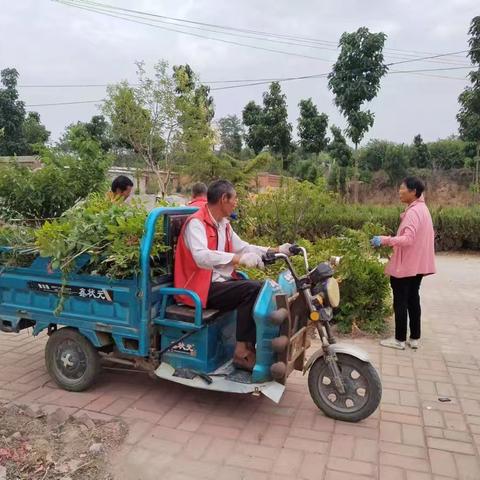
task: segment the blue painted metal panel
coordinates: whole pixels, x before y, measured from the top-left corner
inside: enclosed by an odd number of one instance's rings
[[[283,293],[287,294],[289,297],[295,294],[297,290],[293,276],[289,270],[285,270],[280,273],[277,281]]]
[[[166,219],[166,215],[172,215],[191,214],[199,209],[195,207],[175,207],[167,208],[161,207],[152,210],[147,217],[145,224],[145,233],[142,239],[140,249],[141,272],[139,282],[140,287],[139,294],[141,301],[139,316],[139,336],[140,340],[139,349],[141,355],[146,356],[148,352],[149,340],[148,327],[151,323],[152,319],[152,301],[155,297],[152,294],[151,288],[150,263],[150,254],[155,234],[157,222],[160,216],[164,216],[164,231],[166,236],[168,232]]]
[[[231,358],[232,358],[235,345],[236,327],[236,312],[228,312],[223,314],[214,321],[189,337],[183,342],[176,346],[174,350],[169,351],[163,355],[162,361],[166,362],[175,368],[188,368],[202,372],[211,373]],[[189,330],[183,330],[176,327],[161,327],[161,347],[165,348],[180,337],[184,333]]]
[[[254,307],[254,317],[256,325],[257,338],[256,359],[256,364],[253,371],[252,378],[252,382],[263,382],[271,379],[270,367],[275,360],[275,356],[271,346],[271,340],[279,335],[279,327],[272,324],[269,320],[269,316],[276,308],[275,295],[282,293],[280,285],[272,280],[267,280],[264,284],[261,290]]]

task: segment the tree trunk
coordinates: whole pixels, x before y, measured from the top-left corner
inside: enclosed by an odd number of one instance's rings
[[[475,162],[475,170],[474,191],[474,202],[477,203],[478,201],[480,185],[479,184],[479,174],[480,152],[480,141],[478,141],[477,144]]]
[[[358,183],[359,179],[358,164],[358,158],[357,151],[358,145],[359,144],[355,143],[354,164],[354,203],[357,204],[358,202]]]

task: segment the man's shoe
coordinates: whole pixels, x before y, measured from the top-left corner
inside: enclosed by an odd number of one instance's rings
[[[397,349],[400,350],[405,350],[405,341],[399,341],[393,337],[383,340],[380,341],[380,345],[384,347]]]
[[[408,345],[413,349],[418,349],[419,347],[419,340],[417,339],[411,339],[411,337],[408,341]]]

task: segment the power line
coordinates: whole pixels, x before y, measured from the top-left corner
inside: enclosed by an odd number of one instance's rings
[[[145,16],[161,18],[195,24],[212,26],[216,28],[228,29],[238,31],[247,31],[253,33],[265,35],[275,35],[246,29],[238,29],[231,27],[226,27],[213,24],[207,24],[185,20],[128,9],[112,6],[91,1],[79,0],[52,0],[59,3],[95,13],[112,17],[135,23],[142,24],[170,31],[235,45],[294,56],[333,63],[333,60],[329,60],[321,58],[288,51],[272,49],[255,45],[248,44],[197,34],[190,32],[161,26],[156,24],[135,20],[134,18],[145,20]],[[186,26],[159,20],[154,21],[169,25],[179,26],[183,28],[194,28],[219,34],[233,35],[228,32],[220,32],[203,28]],[[433,55],[425,59],[425,61],[430,61],[437,58],[451,56],[449,55]],[[111,10],[115,11],[139,13],[144,16],[133,15],[129,13],[121,13],[118,15],[111,14]],[[435,61],[438,63],[446,63],[458,65],[458,61],[454,63],[446,59]],[[291,42],[280,42],[305,47],[309,47],[309,45],[299,44],[295,44]],[[237,36],[241,36],[258,40],[258,38],[244,35],[234,34]],[[317,46],[312,47],[337,51],[337,49],[321,47]],[[398,54],[386,54],[389,56],[394,56],[398,57]],[[271,41],[271,40],[263,38],[264,41]]]
[[[61,102],[52,103],[34,104],[30,104],[24,106],[30,108],[37,107],[55,106],[68,105],[82,104],[95,103],[101,103],[105,102],[105,98],[100,100],[87,100],[83,101]]]
[[[260,81],[227,86],[217,87],[211,89],[211,91],[227,90],[232,89],[267,84],[272,82],[270,81],[285,82],[290,81],[310,79],[319,78],[327,78],[329,74],[324,72],[323,74],[319,74],[303,76],[286,78],[277,79],[268,81]],[[407,71],[400,70],[396,71],[391,71],[387,73],[392,74],[399,74],[406,73],[415,75],[424,76],[435,78],[441,78],[448,79],[465,81],[465,78],[436,75],[422,74],[423,70],[411,70]],[[436,71],[436,69],[426,70],[429,71]]]
[[[454,54],[466,53],[472,50],[462,50],[460,51],[433,55],[425,57],[413,58],[408,60],[404,60],[393,62],[386,64],[388,66],[396,65],[401,64],[419,61],[430,59],[433,59],[443,57]],[[467,68],[472,68],[471,66]]]
[[[285,81],[291,79],[295,79],[312,78],[324,76],[326,74],[316,74],[297,77],[274,77],[266,78],[244,79],[212,80],[210,81],[206,80],[201,82],[203,84],[213,85],[214,84],[240,83],[251,82],[262,82]],[[97,84],[21,84],[17,87],[24,88],[76,88],[99,87],[108,87],[116,82],[111,83]],[[431,72],[470,69],[470,67],[441,67],[438,68],[407,70],[389,71],[388,74],[397,73],[412,73]],[[129,83],[128,86],[139,86],[139,83]],[[445,76],[444,78],[459,79],[463,80],[463,78],[455,77],[449,77]]]
[[[212,88],[211,91],[225,90],[238,88],[251,86],[262,85],[267,84],[272,82],[270,81],[259,81],[257,82],[247,83],[243,84],[218,87]],[[321,74],[303,76],[286,78],[274,80],[281,83],[285,82],[290,81],[310,79],[317,78],[326,78],[328,75],[328,73]]]
[[[233,89],[268,84],[273,81],[282,82],[319,78],[327,78],[329,73],[325,73],[292,77],[276,78],[249,80],[232,80],[226,82],[237,82],[237,84],[233,85],[212,88],[211,91],[217,91]],[[465,78],[436,75],[428,75],[421,72],[443,70],[445,69],[430,69],[424,70],[420,69],[418,70],[401,70],[387,72],[390,74],[405,74],[405,73],[436,78],[441,78],[465,81]],[[105,99],[99,100],[88,100],[82,101],[34,104],[29,104],[25,106],[30,108],[37,107],[57,106],[80,104],[99,103],[103,103]],[[222,83],[227,81],[217,81]],[[202,82],[205,83],[214,83],[212,82]],[[239,83],[241,82],[249,82],[247,83]]]
[[[180,22],[181,26],[187,27],[181,24],[188,24],[197,25],[203,27],[210,27],[223,30],[238,32],[247,33],[263,37],[279,38],[294,40],[298,42],[305,42],[295,45],[306,46],[312,46],[316,48],[332,49],[337,50],[338,46],[337,42],[293,35],[278,34],[274,33],[249,29],[239,28],[216,24],[195,21],[151,13],[132,9],[128,9],[89,0],[70,0],[70,3],[82,4],[104,9],[125,12],[129,14],[135,13],[143,16],[152,17],[158,19],[163,19],[163,23],[172,24],[171,22]],[[385,48],[385,51],[403,52],[403,56],[408,55],[416,55],[421,54],[436,55],[430,52],[422,52],[389,48]],[[205,30],[217,33],[225,34],[225,32],[220,32],[213,30]],[[451,56],[457,56],[455,53]],[[264,38],[261,40],[267,40]]]
[[[409,73],[424,72],[445,71],[456,70],[465,69],[469,69],[472,67],[444,67],[440,68],[423,69],[411,70],[406,70],[390,71],[386,73]]]
[[[100,87],[106,87],[112,84],[19,84],[18,87],[23,88],[79,88]],[[141,84],[133,83],[129,83],[130,86],[138,86]]]
[[[121,16],[84,6],[61,0],[52,0],[54,1],[83,10],[89,11],[103,15],[124,20],[130,22],[141,24],[164,30],[180,33],[200,38],[217,41],[223,43],[251,48],[258,50],[267,51],[273,53],[277,53],[314,60],[332,63],[334,60],[296,53],[287,51],[268,48],[255,45],[245,44],[231,40],[227,40],[194,33],[166,27],[146,22],[131,19],[127,17]]]

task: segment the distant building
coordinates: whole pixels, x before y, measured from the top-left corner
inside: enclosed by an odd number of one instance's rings
[[[120,175],[124,175],[131,179],[134,184],[134,191],[138,188],[140,194],[155,194],[158,192],[157,179],[155,173],[149,169],[121,167],[117,166],[112,166],[108,172],[108,177],[110,181]],[[169,191],[176,191],[178,184],[179,178],[178,174],[174,172],[170,172]],[[166,178],[168,172],[160,171],[162,178]]]
[[[42,165],[40,157],[36,156],[0,156],[0,166],[9,164],[16,163],[22,166],[24,166],[33,170],[41,167]]]
[[[264,172],[262,173],[258,173],[252,183],[256,188],[258,192],[262,192],[270,188],[276,189],[281,187],[282,183],[282,177],[283,176]]]

